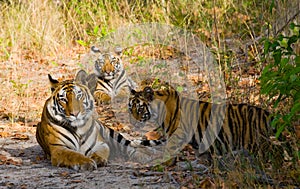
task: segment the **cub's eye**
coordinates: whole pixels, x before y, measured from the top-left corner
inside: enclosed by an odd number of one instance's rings
[[[95,62],[97,65],[98,66],[100,67],[104,64],[104,60],[102,59],[97,59]]]
[[[114,65],[115,69],[119,69],[120,68],[120,64],[118,63],[117,63]]]
[[[139,108],[138,109],[138,113],[142,113],[143,112],[143,108],[141,107]]]
[[[102,67],[103,63],[97,62],[95,64],[95,69],[98,71],[102,70]]]
[[[115,57],[111,57],[111,61],[114,62],[116,61],[116,58]]]

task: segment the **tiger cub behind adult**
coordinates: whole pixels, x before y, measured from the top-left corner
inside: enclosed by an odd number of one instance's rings
[[[268,153],[273,145],[269,137],[275,133],[270,125],[270,117],[267,111],[257,107],[244,104],[226,104],[220,105],[181,97],[177,91],[171,86],[165,89],[155,90],[148,86],[140,91],[131,90],[131,94],[128,105],[131,118],[133,124],[144,123],[148,121],[156,123],[159,127],[155,130],[163,129],[163,134],[162,139],[166,140],[168,149],[172,152],[190,142],[195,149],[202,154],[206,149],[213,153],[221,155],[227,152],[244,149],[253,152],[259,152],[258,154],[263,156],[264,159],[268,159]],[[144,141],[144,145],[154,146],[161,143],[161,140],[153,140],[148,141]],[[282,154],[283,150],[279,147],[275,155]],[[206,135],[209,128],[211,130],[210,134]],[[203,142],[206,136],[207,143]],[[215,127],[219,124],[219,129]]]
[[[122,56],[122,47],[116,47],[113,51],[105,52],[100,51],[100,49],[92,45],[91,49],[91,53],[95,54],[97,57],[94,63],[94,71],[97,77],[97,87],[94,94],[95,99],[98,105],[101,104],[107,104],[115,97],[120,94],[126,93],[126,97],[129,92],[127,86],[134,88],[135,84],[126,74],[122,60],[121,56]]]

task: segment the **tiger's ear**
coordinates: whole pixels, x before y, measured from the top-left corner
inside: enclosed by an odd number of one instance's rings
[[[127,88],[128,86],[128,90],[129,90],[131,95],[135,95],[137,93],[135,92],[137,91],[133,90],[137,88],[137,84],[130,78],[132,77],[128,77],[127,79],[128,83]]]
[[[91,47],[91,52],[96,53],[100,53],[101,52],[100,49],[94,46]]]
[[[148,100],[149,101],[153,101],[154,97],[154,92],[152,88],[148,86],[146,86],[143,90],[143,94],[144,98]]]
[[[79,70],[76,75],[75,77],[75,81],[79,83],[87,86],[87,80],[88,74],[83,70]]]
[[[88,75],[86,79],[87,83],[87,85],[92,95],[93,95],[96,89],[97,85],[97,77],[95,73]]]
[[[51,92],[54,92],[55,88],[58,86],[59,82],[58,80],[52,78],[52,77],[49,73],[48,76],[50,82],[51,88]]]
[[[80,70],[76,75],[75,79],[76,81],[77,82],[86,86],[87,86],[92,94],[95,92],[97,84],[97,78],[95,74],[92,74],[88,75],[84,70]]]
[[[116,46],[114,50],[116,54],[116,55],[121,56],[122,55],[122,51],[123,51],[122,47],[118,46]]]
[[[135,95],[137,92],[132,88],[130,87],[132,86],[128,86],[129,90],[131,95]]]

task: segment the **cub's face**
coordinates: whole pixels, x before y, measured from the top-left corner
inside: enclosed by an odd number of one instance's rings
[[[151,119],[152,116],[151,103],[153,99],[154,92],[153,91],[150,87],[146,87],[143,91],[140,91],[138,92],[132,89],[131,91],[131,95],[129,99],[128,108],[130,115],[130,120],[132,124],[137,124],[132,122],[134,122],[134,121],[143,123]]]
[[[121,50],[115,50],[115,52],[101,53],[100,50],[94,47],[91,48],[92,52],[93,52],[97,54],[97,59],[95,62],[95,72],[97,76],[101,79],[105,80],[109,80],[108,81],[118,77],[119,75],[123,70],[123,65],[121,59]]]

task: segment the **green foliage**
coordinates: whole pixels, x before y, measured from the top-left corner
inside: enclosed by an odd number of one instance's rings
[[[290,26],[291,34],[286,36],[281,34],[277,37],[273,39],[264,39],[264,50],[265,60],[270,63],[264,68],[260,79],[261,81],[261,93],[269,96],[269,99],[275,99],[274,108],[284,107],[287,108],[287,113],[277,111],[275,115],[275,119],[273,120],[272,125],[278,128],[277,136],[287,127],[291,127],[293,122],[300,119],[300,55],[295,53],[295,46],[299,44],[300,40],[300,25],[292,24]]]
[[[11,83],[15,93],[20,97],[25,97],[26,95],[26,90],[28,89],[29,85],[32,81],[33,80],[28,80],[27,83],[21,83],[20,81],[10,80],[10,84]],[[18,80],[20,80],[19,78]]]

